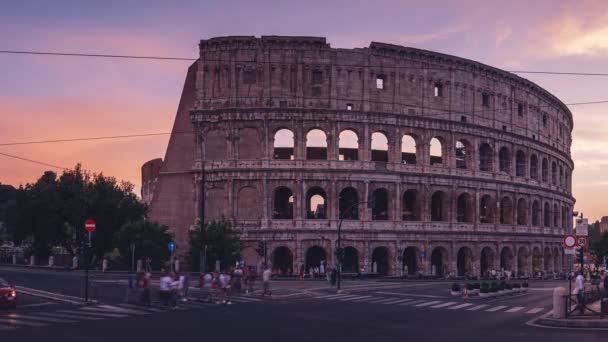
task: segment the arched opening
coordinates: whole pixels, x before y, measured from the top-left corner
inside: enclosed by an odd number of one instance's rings
[[[327,206],[327,196],[325,192],[322,188],[318,187],[314,187],[309,189],[306,195],[306,219],[327,219],[327,212],[326,214]]]
[[[549,247],[545,247],[544,254],[544,267],[543,269],[545,273],[553,272],[553,260],[551,252],[551,250]]]
[[[525,177],[526,175],[526,157],[524,152],[520,150],[516,152],[516,176],[521,177]]]
[[[322,261],[325,267],[326,265],[326,254],[325,250],[321,247],[317,246],[311,246],[306,252],[305,267],[308,272],[312,267],[313,272],[315,268],[321,269],[320,268]]]
[[[293,211],[294,199],[292,191],[286,187],[280,187],[275,190],[274,199],[273,215],[273,219],[293,219]]]
[[[508,148],[506,147],[502,147],[499,151],[499,171],[504,172],[509,174],[511,169],[511,154]]]
[[[539,202],[536,200],[534,200],[532,206],[532,225],[535,226],[540,226],[540,211],[541,211]]]
[[[448,267],[448,253],[446,249],[442,247],[437,247],[432,250],[431,256],[431,274],[435,276],[442,276],[447,275],[449,270]]]
[[[351,187],[347,187],[342,190],[339,195],[339,209],[343,219],[348,220],[358,220],[359,218],[358,212],[359,212],[358,202],[359,202],[357,190]]]
[[[441,165],[443,162],[443,149],[441,141],[437,138],[436,137],[431,139],[430,144],[430,164],[431,166],[436,165]]]
[[[286,247],[282,246],[277,248],[273,251],[272,260],[272,270],[276,273],[283,275],[289,274],[293,272],[293,255],[290,249]]]
[[[373,197],[375,200],[375,204],[372,210],[372,220],[389,220],[389,199],[387,189],[376,189],[373,193]]]
[[[518,251],[517,259],[518,261],[517,267],[519,275],[520,274],[529,274],[530,272],[528,260],[529,259],[529,255],[528,250],[524,247],[520,247]]]
[[[467,148],[464,141],[458,140],[455,146],[455,150],[456,168],[462,169],[466,169],[467,167],[467,163],[468,153]]]
[[[358,160],[358,151],[359,147],[358,136],[354,131],[350,130],[345,130],[340,133],[339,138],[339,160],[351,161],[352,160]]]
[[[379,132],[372,133],[371,150],[371,160],[378,162],[389,162],[388,151],[388,139],[383,133]]]
[[[534,154],[532,154],[530,158],[530,178],[535,179],[533,180],[538,180],[538,159],[536,155]]]
[[[527,225],[528,223],[528,205],[525,199],[524,198],[520,198],[517,203],[517,224],[520,225]]]
[[[552,183],[553,185],[557,185],[557,164],[554,162],[552,162],[551,172],[552,176]]]
[[[294,160],[294,135],[292,131],[288,129],[280,129],[275,133],[274,138],[274,150],[273,155],[274,159],[285,160]]]
[[[416,156],[416,141],[412,136],[408,135],[404,135],[402,139],[402,147],[401,145],[402,163],[405,164],[416,164],[417,161]]]
[[[419,253],[417,247],[409,247],[404,250],[402,260],[403,266],[402,264],[402,269],[405,275],[416,275],[418,272],[418,257]]]
[[[551,225],[551,211],[550,206],[549,204],[545,202],[544,205],[543,209],[544,219],[543,223],[544,227],[550,227]]]
[[[420,211],[418,197],[418,192],[415,190],[408,190],[404,192],[402,200],[402,219],[405,221],[420,221]]]
[[[496,205],[495,202],[490,195],[483,195],[480,200],[479,215],[480,223],[495,223],[495,209]]]
[[[503,247],[501,251],[501,253],[500,266],[501,270],[512,271],[513,269],[513,261],[514,257],[513,252],[510,247]]]
[[[388,248],[384,247],[378,247],[373,250],[372,257],[372,271],[380,275],[385,276],[389,274],[389,253]]]
[[[564,171],[562,166],[560,164],[559,169],[559,183],[561,187],[565,187],[564,178]]]
[[[559,209],[557,204],[554,204],[553,209],[553,227],[558,228],[559,228]]]
[[[306,160],[327,160],[327,138],[325,132],[319,129],[313,129],[308,132],[306,139]]]
[[[351,246],[349,246],[344,248],[344,257],[342,265],[342,272],[359,272],[359,258],[357,249]]]
[[[533,260],[532,258],[533,266],[533,271],[534,273],[541,272],[543,271],[542,256],[540,249],[538,247],[534,247],[533,250]]]
[[[457,272],[458,276],[472,275],[473,270],[472,265],[473,254],[471,250],[467,247],[463,247],[458,250],[457,257]]]
[[[569,223],[568,224],[570,215],[567,210],[566,206],[562,206],[561,210],[562,214],[562,226],[560,226],[564,229],[568,229]]]
[[[493,249],[489,247],[484,247],[481,252],[480,263],[480,271],[482,276],[487,277],[489,276],[489,271],[493,270],[494,268],[494,264],[495,254]]]
[[[541,167],[542,169],[541,173],[542,175],[542,181],[546,183],[548,182],[548,160],[545,158],[543,158]]]
[[[562,269],[561,264],[561,258],[559,250],[555,247],[553,250],[553,271],[556,272],[561,272]]]
[[[489,144],[485,143],[480,144],[479,153],[479,170],[482,171],[492,171],[493,157],[493,151]]]
[[[467,193],[463,193],[458,196],[457,200],[456,217],[456,222],[472,222],[472,216],[473,218],[472,209],[472,197]]]
[[[513,224],[513,205],[512,201],[510,197],[503,197],[503,198],[500,203],[500,224]]]
[[[447,221],[447,209],[446,205],[447,197],[445,193],[441,191],[437,191],[432,194],[431,201],[431,221]]]

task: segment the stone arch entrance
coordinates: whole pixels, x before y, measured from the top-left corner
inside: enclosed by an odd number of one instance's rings
[[[558,248],[556,246],[553,250],[553,263],[554,269],[553,267],[554,272],[561,272],[562,268],[561,256]]]
[[[547,273],[553,272],[553,261],[552,257],[551,250],[549,247],[545,247],[544,252],[544,272]]]
[[[541,272],[543,271],[542,254],[540,248],[534,246],[532,255],[533,271],[534,273]]]
[[[293,272],[293,254],[290,249],[284,246],[282,246],[274,249],[272,257],[272,268],[273,272],[283,275],[289,274]]]
[[[501,251],[500,260],[500,266],[501,270],[509,271],[513,271],[513,261],[514,257],[513,252],[510,247],[503,247]]]
[[[489,247],[486,247],[482,249],[480,259],[480,275],[485,277],[489,276],[489,272],[494,269],[494,265],[495,253],[493,249]]]
[[[402,258],[402,267],[404,274],[409,275],[416,275],[418,272],[419,263],[418,259],[419,253],[420,255],[418,248],[414,247],[409,247],[404,250]]]
[[[529,258],[529,253],[527,248],[525,247],[520,247],[518,251],[517,257],[518,263],[517,265],[519,274],[527,274],[530,272],[528,260]]]
[[[442,247],[435,247],[431,254],[431,275],[443,276],[448,273],[448,253],[446,249]]]
[[[375,264],[375,272],[380,275],[385,276],[389,274],[390,267],[389,260],[389,251],[387,247],[377,247],[373,250],[372,257],[372,268]]]
[[[320,268],[322,262],[324,262],[324,267],[328,266],[325,264],[327,259],[325,250],[319,246],[312,246],[307,250],[306,255],[305,263],[306,271],[309,272],[310,268]]]
[[[473,271],[472,262],[473,254],[470,248],[466,247],[463,247],[458,250],[457,257],[457,272],[458,276],[472,275]]]
[[[359,272],[359,258],[357,249],[351,246],[349,246],[344,248],[344,257],[342,265],[342,272]]]

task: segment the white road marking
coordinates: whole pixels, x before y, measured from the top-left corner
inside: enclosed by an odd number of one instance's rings
[[[356,295],[354,296],[342,298],[340,298],[337,300],[344,301],[353,301],[359,299],[365,298],[369,298],[371,296],[364,296]]]
[[[544,308],[534,308],[526,312],[526,314],[535,314],[539,312],[544,310]]]
[[[51,312],[39,312],[41,313],[37,313],[37,315],[46,316],[56,317],[69,319],[86,320],[100,320],[105,319],[102,317],[94,317],[82,315],[75,315],[77,314],[72,315],[63,313]]]
[[[399,304],[403,303],[410,302],[414,301],[414,299],[399,299],[394,301],[383,303],[384,304],[389,305]]]
[[[238,299],[247,302],[259,302],[263,300],[259,298],[258,298],[242,296],[231,296],[230,299]]]
[[[109,311],[105,310],[101,311],[92,309],[95,311],[87,310],[88,308],[82,308],[84,309],[74,310],[61,310],[57,312],[59,312],[71,314],[84,315],[95,316],[109,318],[121,318],[128,317],[128,315],[122,314],[118,314],[110,313]]]
[[[383,303],[393,301],[397,299],[395,298],[389,298],[383,297],[385,298],[380,298],[380,299],[376,301],[371,301],[367,303],[376,304],[381,304]]]
[[[488,304],[481,304],[483,305],[479,305],[471,308],[466,309],[466,311],[476,311],[489,306]]]
[[[441,303],[441,301],[431,301],[429,302],[424,302],[419,304],[413,305],[416,307],[424,307],[436,304]]]
[[[412,305],[425,302],[424,300],[414,300],[416,301],[399,304],[402,305]]]
[[[367,296],[368,298],[359,299],[355,300],[352,301],[355,302],[362,303],[365,302],[369,302],[377,299],[379,297]]]
[[[336,298],[326,298],[329,300],[338,300],[351,299],[357,297],[359,297],[359,295],[348,295],[344,296]]]
[[[505,308],[507,308],[507,306],[497,306],[490,309],[484,311],[488,312],[495,312],[501,310]]]
[[[378,294],[392,295],[405,296],[412,297],[429,298],[447,298],[447,296],[426,295],[414,294],[402,293],[394,292],[390,292],[378,291],[373,293]]]
[[[119,304],[116,306],[122,307],[139,310],[142,310],[154,312],[163,312],[164,310],[156,308],[149,306],[143,306],[131,304],[123,303]]]
[[[510,313],[518,312],[519,311],[525,308],[523,307],[515,307],[510,309],[505,311],[505,312]]]
[[[150,314],[150,312],[142,311],[133,309],[129,309],[115,306],[107,305],[99,305],[98,307],[103,309],[107,309],[110,311],[115,312],[119,314],[136,314],[134,315]]]
[[[432,306],[431,308],[441,308],[452,305],[459,303],[457,302],[446,302],[448,303],[444,303]]]
[[[31,304],[19,305],[20,308],[33,307],[45,306],[50,305],[55,305],[58,303],[54,302],[44,302],[42,303],[35,303]]]
[[[0,318],[0,323],[3,323],[14,326],[18,326],[20,325],[32,327],[40,327],[47,326],[47,324],[46,323],[32,322],[26,322],[14,319]]]
[[[462,304],[447,308],[450,310],[455,310],[467,307],[474,305],[470,303],[466,303]]]
[[[9,317],[19,319],[19,318],[27,320],[30,319],[36,321],[48,322],[55,323],[75,323],[78,321],[72,320],[64,319],[49,317],[43,317],[37,316],[38,313],[34,314],[36,315],[31,315],[13,314]]]
[[[328,295],[316,297],[314,297],[312,298],[319,299],[331,299],[343,297],[347,296],[351,296],[348,294],[331,294],[333,295]]]

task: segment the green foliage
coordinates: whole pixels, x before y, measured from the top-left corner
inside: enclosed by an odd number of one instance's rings
[[[529,284],[528,286],[528,282],[523,282],[522,284],[522,288],[528,288]]]
[[[124,224],[114,235],[114,244],[119,252],[119,261],[124,266],[130,265],[131,255],[131,244],[134,244],[135,248],[134,255],[136,260],[141,259],[144,261],[149,257],[152,261],[152,267],[156,269],[160,268],[164,263],[170,259],[170,252],[167,247],[169,243],[173,240],[173,235],[166,226],[153,221],[140,220],[140,221]]]
[[[596,265],[602,264],[605,256],[608,258],[608,231],[602,234],[601,237],[591,241],[590,246],[590,250],[592,254],[596,256]]]
[[[232,266],[241,259],[241,252],[243,245],[238,233],[232,227],[231,223],[226,220],[206,222],[201,232],[200,222],[195,225],[189,233],[189,255],[191,263],[195,270],[199,268],[201,256],[201,252],[206,250],[206,270],[214,270],[216,261],[220,260],[220,265],[222,269]]]
[[[494,282],[492,282],[490,286],[490,292],[493,293],[497,292],[499,288],[498,283]]]
[[[519,283],[515,283],[511,286],[513,286],[513,288],[517,289],[521,288],[521,285]]]
[[[473,286],[474,289],[480,289],[481,286],[480,283],[474,283]]]
[[[461,291],[461,287],[460,284],[456,283],[453,283],[451,287],[451,290],[456,292]]]
[[[490,288],[489,284],[485,282],[483,282],[480,287],[480,292],[484,293],[488,293],[489,292],[489,288]]]

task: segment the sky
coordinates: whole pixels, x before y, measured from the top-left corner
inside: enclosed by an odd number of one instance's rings
[[[108,0],[100,1],[25,0],[0,2],[0,50],[21,50],[166,56],[197,58],[199,39],[230,35],[281,35],[324,36],[333,48],[368,47],[371,40],[437,51],[475,60],[507,70],[538,70],[599,73],[608,73],[608,1],[574,0],[497,1],[491,0],[351,1],[249,1],[203,1]],[[82,163],[85,169],[132,182],[139,190],[141,165],[148,160],[164,156],[169,135],[137,138],[13,146],[1,145],[15,142],[147,133],[170,132],[189,62],[104,59],[0,54],[0,152],[64,167]],[[574,160],[573,193],[577,200],[575,208],[593,220],[608,214],[603,197],[608,193],[608,136],[606,132],[608,104],[571,106],[574,117],[572,156]],[[567,103],[608,100],[608,77],[589,77],[527,74],[522,76],[535,82]],[[48,167],[0,155],[0,183],[18,185],[35,181]]]

